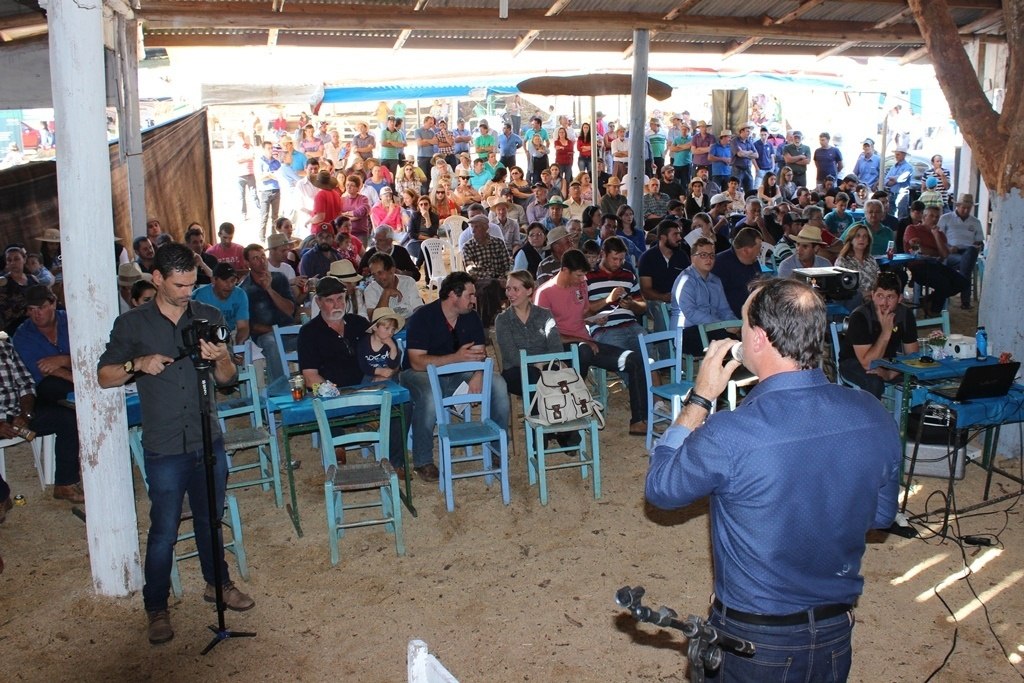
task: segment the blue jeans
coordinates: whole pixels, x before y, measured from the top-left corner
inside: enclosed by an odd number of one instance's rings
[[[737,177],[740,182],[740,186],[745,193],[753,189],[754,189],[754,178],[749,168],[743,169],[733,166],[732,171],[733,176]]]
[[[437,421],[434,402],[427,371],[403,370],[400,376],[400,383],[410,391],[412,415],[412,444],[413,466],[416,468],[433,463],[434,431]],[[498,374],[493,374],[490,401],[491,417],[498,425],[503,427],[508,424],[510,406],[505,380]],[[441,388],[445,395],[451,395],[461,382],[469,380],[471,373],[460,373],[441,377]]]
[[[202,448],[195,451],[173,454],[157,454],[147,449],[144,453],[148,493],[151,503],[150,520],[144,569],[145,584],[142,592],[146,611],[167,610],[170,588],[170,577],[184,497],[187,492],[193,516],[195,539],[203,577],[208,584],[214,585],[214,558],[211,553],[210,521],[207,500],[205,469]],[[214,468],[215,488],[215,511],[218,525],[223,513],[227,472],[226,458],[222,440],[213,443],[216,459]],[[224,561],[222,535],[218,529],[217,559],[221,564],[221,579],[224,584],[230,580],[227,567]]]
[[[847,680],[852,660],[852,632],[855,621],[853,612],[815,622],[811,614],[809,623],[791,626],[766,626],[743,623],[724,616],[713,608],[708,622],[724,633],[754,643],[756,650],[754,656],[740,655],[723,649],[722,665],[717,672],[708,675],[707,680],[724,683],[743,682],[757,683],[814,682],[840,683]]]
[[[945,260],[945,265],[955,270],[967,280],[967,285],[961,292],[961,302],[964,307],[971,305],[971,293],[973,273],[979,254],[978,248],[974,246],[968,247],[960,247],[957,253],[950,253]]]
[[[648,409],[647,396],[640,355],[620,347],[612,346],[595,340],[599,351],[595,353],[586,343],[577,343],[580,363],[580,374],[585,377],[592,366],[619,373],[628,388],[630,411],[630,424],[646,421]]]
[[[645,358],[639,342],[639,335],[645,331],[638,323],[627,323],[608,328],[598,328],[593,333],[594,340],[602,344],[632,351],[638,359]],[[622,370],[616,372],[627,387],[630,386],[630,372]],[[646,386],[645,375],[641,372],[639,378],[640,388],[646,392]]]

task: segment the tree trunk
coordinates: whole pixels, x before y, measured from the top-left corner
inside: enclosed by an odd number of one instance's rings
[[[993,220],[988,240],[983,295],[979,308],[979,323],[988,329],[990,354],[1011,351],[1016,359],[1024,358],[1024,308],[1019,304],[1024,285],[1024,213],[1024,103],[1024,3],[1016,1],[1004,2],[1004,22],[1009,57],[1004,81],[1005,93],[1002,113],[994,110],[963,47],[957,26],[952,19],[946,0],[907,0],[923,36],[940,85],[950,106],[950,110],[972,150],[983,180],[992,192]],[[1006,428],[1001,435],[1000,450],[1003,455],[1020,456],[1020,431]]]

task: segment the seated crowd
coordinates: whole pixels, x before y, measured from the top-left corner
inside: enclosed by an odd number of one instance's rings
[[[284,372],[273,328],[304,322],[297,344],[300,367],[309,385],[330,381],[340,386],[393,378],[411,391],[412,464],[423,479],[435,481],[439,473],[432,460],[434,416],[425,367],[484,358],[487,328],[496,327],[504,370],[492,382],[491,413],[500,424],[508,420],[508,392],[521,393],[518,350],[537,354],[577,345],[583,374],[592,366],[616,372],[629,394],[629,434],[646,434],[647,388],[638,336],[650,318],[653,329],[682,328],[683,352],[702,355],[699,325],[739,319],[750,281],[771,272],[787,278],[800,268],[837,265],[860,272],[860,288],[845,305],[853,312],[841,362],[845,377],[878,395],[884,377],[869,366],[901,340],[909,351],[915,343],[913,316],[897,305],[910,278],[931,291],[921,305],[936,312],[956,293],[965,309],[971,305],[970,277],[985,237],[968,194],[948,210],[949,175],[938,161],[920,200],[912,200],[904,150],[897,149],[895,167],[883,176],[870,139],[851,173],[841,176],[843,158],[824,133],[813,154],[796,130],[780,136],[751,124],[714,136],[704,120],[691,125],[688,113],[672,117],[665,133],[655,118],[643,133],[645,186],[640,217],[627,202],[622,180],[629,168],[627,129],[607,124],[599,111],[596,122],[575,128],[568,117],[533,116],[518,132],[509,121],[496,135],[483,120],[475,132],[428,115],[407,142],[400,117],[388,116],[375,136],[365,125],[350,143],[341,144],[336,130],[305,125],[298,141],[284,130],[256,158],[245,134],[238,136],[239,164],[249,157],[261,214],[261,243],[237,244],[231,222],[218,226],[217,243],[207,248],[203,227],[193,223],[180,232],[195,257],[198,279],[193,298],[220,308],[237,344],[251,340],[265,355],[269,380]],[[0,437],[10,438],[20,426],[58,435],[57,497],[81,500],[77,471],[77,436],[53,398],[70,385],[66,319],[46,283],[59,282],[59,254],[48,240],[39,254],[13,244],[6,249],[0,316],[15,345],[3,342],[4,381]],[[157,246],[171,239],[153,220],[132,246],[133,260],[118,246],[121,309],[147,305],[154,294],[149,275]],[[425,304],[419,290],[429,263],[423,242],[447,237],[462,266],[442,280],[436,301]],[[919,257],[881,266],[876,258],[905,250]],[[278,201],[290,179],[283,166],[296,176],[283,214]],[[392,463],[399,469],[402,434],[394,433]],[[248,188],[241,186],[243,218]],[[595,153],[598,178],[589,176]],[[727,328],[710,336],[735,334]]]

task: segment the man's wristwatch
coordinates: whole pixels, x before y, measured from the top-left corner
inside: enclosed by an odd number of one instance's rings
[[[126,374],[130,375],[135,374],[136,370],[134,362],[134,359],[130,359],[123,364],[123,368]]]
[[[685,406],[691,404],[696,404],[710,413],[713,409],[713,405],[712,401],[698,394],[692,388],[684,395],[682,403]]]

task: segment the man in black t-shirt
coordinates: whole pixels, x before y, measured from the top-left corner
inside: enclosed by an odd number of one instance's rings
[[[884,390],[885,382],[895,380],[900,373],[883,368],[871,368],[871,361],[892,358],[901,353],[914,353],[918,351],[916,323],[912,311],[900,304],[902,287],[898,278],[893,273],[883,272],[879,276],[870,301],[854,310],[848,320],[848,329],[841,344],[839,370],[842,377],[847,381],[862,388],[880,398]]]

